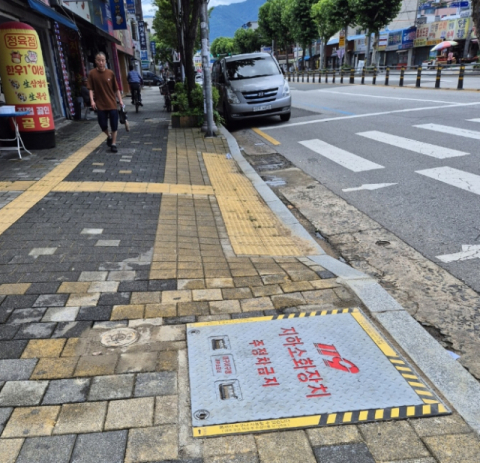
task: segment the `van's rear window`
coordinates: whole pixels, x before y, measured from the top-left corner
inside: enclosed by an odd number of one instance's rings
[[[227,61],[226,64],[229,80],[235,80],[248,79],[281,74],[275,62],[269,57],[257,57],[255,58],[243,59],[232,61]]]

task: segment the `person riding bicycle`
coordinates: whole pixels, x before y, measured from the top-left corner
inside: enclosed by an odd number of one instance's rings
[[[127,78],[130,88],[132,99],[132,104],[135,104],[135,93],[137,96],[137,100],[139,104],[143,107],[141,95],[141,86],[143,86],[143,80],[140,74],[134,69],[133,65],[130,65],[128,74]]]

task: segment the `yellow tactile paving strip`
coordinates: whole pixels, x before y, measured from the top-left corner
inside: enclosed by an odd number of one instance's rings
[[[213,195],[213,189],[211,186],[195,185],[183,185],[156,183],[134,182],[61,182],[52,190],[58,192],[104,192],[127,193],[142,193],[183,194],[194,194]]]
[[[105,134],[100,134],[43,177],[41,180],[35,182],[30,186],[19,196],[0,210],[0,235],[24,215],[29,210],[49,193],[60,183],[96,148],[105,140]]]
[[[283,226],[267,205],[263,201],[251,183],[239,170],[234,160],[229,160],[223,155],[208,153],[203,153],[204,160],[228,233],[229,238],[236,255],[304,256],[305,249],[298,247],[299,237],[292,237],[290,231]]]
[[[2,181],[4,182],[0,182],[0,191],[24,191],[26,190],[36,182],[37,181],[12,181],[14,182],[6,181]]]

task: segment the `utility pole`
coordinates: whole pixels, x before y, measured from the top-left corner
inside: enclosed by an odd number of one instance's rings
[[[212,83],[211,82],[210,55],[208,35],[208,0],[203,0],[200,15],[201,36],[202,56],[203,81],[205,105],[205,118],[206,124],[205,133],[206,131],[205,137],[215,137],[215,131],[217,128],[214,123],[213,114]]]

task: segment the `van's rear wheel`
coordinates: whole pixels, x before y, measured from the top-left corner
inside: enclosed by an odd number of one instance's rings
[[[280,117],[281,121],[285,122],[289,121],[291,116],[291,112],[289,112],[285,114],[281,114]]]

